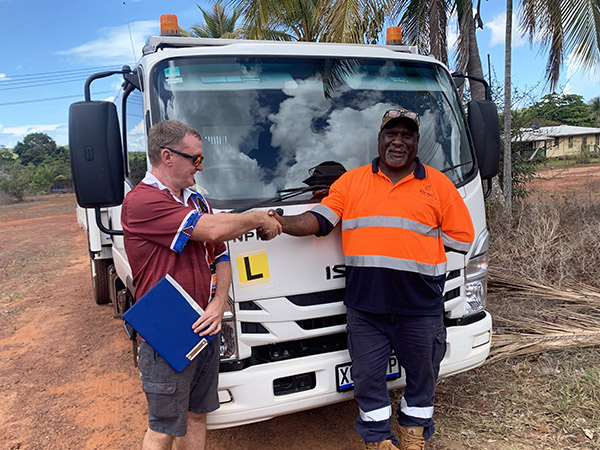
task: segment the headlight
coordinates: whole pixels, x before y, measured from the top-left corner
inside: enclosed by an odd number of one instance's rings
[[[475,257],[470,260],[467,266],[466,274],[465,295],[466,299],[465,310],[465,317],[484,310],[486,305],[487,291],[487,267],[488,269],[487,253]]]
[[[237,338],[235,318],[235,307],[232,299],[228,297],[229,310],[224,312],[221,326],[220,341],[220,358],[221,362],[226,361],[234,361],[239,359],[237,344]]]

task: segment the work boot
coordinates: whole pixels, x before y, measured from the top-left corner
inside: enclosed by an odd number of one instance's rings
[[[373,442],[365,442],[365,450],[398,450],[398,449],[393,443],[391,440],[383,440],[385,441]]]
[[[420,427],[410,426],[411,427],[399,426],[399,450],[425,450],[425,441],[423,435],[424,427]]]

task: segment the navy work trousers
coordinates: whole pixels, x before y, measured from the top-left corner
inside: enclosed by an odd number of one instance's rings
[[[427,440],[434,432],[433,410],[435,390],[440,364],[444,356],[446,347],[446,333],[442,316],[411,316],[392,314],[374,314],[348,308],[347,315],[348,346],[352,361],[352,376],[355,384],[354,395],[359,407],[359,416],[355,423],[356,429],[361,438],[368,442],[390,439],[397,444],[397,439],[391,430],[392,411],[386,383],[386,374],[389,359],[393,350],[406,374],[406,387],[398,411],[398,422],[404,426],[421,426],[425,428],[424,436]]]

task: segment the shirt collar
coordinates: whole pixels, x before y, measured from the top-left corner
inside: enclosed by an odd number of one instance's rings
[[[426,178],[426,170],[424,165],[420,161],[417,156],[414,161],[418,164],[413,172],[413,176],[418,179],[422,179]],[[379,169],[379,165],[380,157],[374,158],[372,162],[372,173],[378,173]]]
[[[148,185],[152,186],[161,190],[166,190],[180,203],[182,203],[180,199],[171,192],[169,188],[164,185],[156,176],[149,171],[147,171],[145,176],[142,180],[142,182]],[[183,198],[184,200],[183,204],[187,204],[190,196],[196,192],[188,188],[183,189]]]

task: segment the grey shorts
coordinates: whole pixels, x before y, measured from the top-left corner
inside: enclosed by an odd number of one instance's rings
[[[139,367],[143,382],[143,390],[146,395],[148,406],[149,428],[155,431],[177,437],[185,436],[187,432],[187,423],[188,411],[199,413],[207,413],[218,409],[219,404],[217,388],[218,384],[219,354],[219,335],[179,374],[171,368],[166,361],[145,342],[141,343],[139,353]]]

